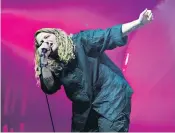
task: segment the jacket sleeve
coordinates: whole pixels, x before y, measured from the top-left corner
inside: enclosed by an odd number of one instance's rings
[[[54,74],[53,77],[45,78],[44,79],[42,75],[40,75],[40,82],[42,91],[46,94],[50,94],[50,95],[55,93],[59,90],[61,89],[61,84],[59,80],[54,77]]]
[[[127,36],[123,36],[122,31],[122,24],[118,25],[117,25],[110,28],[105,29],[89,30],[81,31],[80,34],[81,38],[81,42],[84,47],[85,50],[87,54],[92,56],[96,55],[100,53],[102,53],[106,50],[111,50],[117,47],[119,47],[124,46],[127,42],[128,38]]]

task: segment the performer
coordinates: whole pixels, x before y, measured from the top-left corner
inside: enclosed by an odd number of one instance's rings
[[[52,94],[58,91],[63,84],[67,97],[72,101],[72,132],[90,132],[94,131],[99,132],[127,132],[129,128],[131,107],[131,97],[133,92],[121,71],[107,56],[104,52],[106,50],[111,50],[117,47],[124,46],[127,42],[127,35],[134,30],[152,21],[153,17],[151,10],[145,9],[140,15],[138,19],[125,24],[120,24],[104,30],[100,29],[92,30],[87,30],[71,35],[69,35],[61,29],[49,28],[44,28],[37,31],[35,35],[36,42],[35,43],[36,48],[35,55],[35,68],[37,80],[38,80],[44,93],[48,94]]]

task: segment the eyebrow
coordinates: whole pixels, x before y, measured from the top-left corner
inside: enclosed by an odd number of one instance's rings
[[[44,39],[48,38],[49,34],[46,34],[44,37]]]

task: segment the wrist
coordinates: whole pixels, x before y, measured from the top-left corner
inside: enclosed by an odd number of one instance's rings
[[[43,77],[47,77],[48,73],[52,72],[48,69],[50,68],[44,67],[42,68],[41,69],[41,70]]]
[[[42,67],[46,67],[48,64],[48,59],[47,58],[42,56],[40,59],[40,65],[41,69]]]
[[[136,25],[141,26],[143,26],[144,25],[140,19],[137,19],[136,21],[135,19]]]
[[[48,55],[47,57],[45,53],[41,53],[40,57],[43,58],[48,58]]]
[[[41,62],[40,67],[43,68],[47,68],[48,64],[49,63],[45,64],[42,64]]]

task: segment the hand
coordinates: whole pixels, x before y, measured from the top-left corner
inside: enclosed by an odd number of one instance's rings
[[[45,43],[44,43],[38,48],[38,52],[40,57],[40,63],[41,67],[47,66],[48,64],[48,56],[49,56],[51,52],[51,48]]]
[[[138,20],[141,25],[144,25],[152,21],[153,19],[153,15],[151,10],[147,10],[147,7],[140,15]]]

